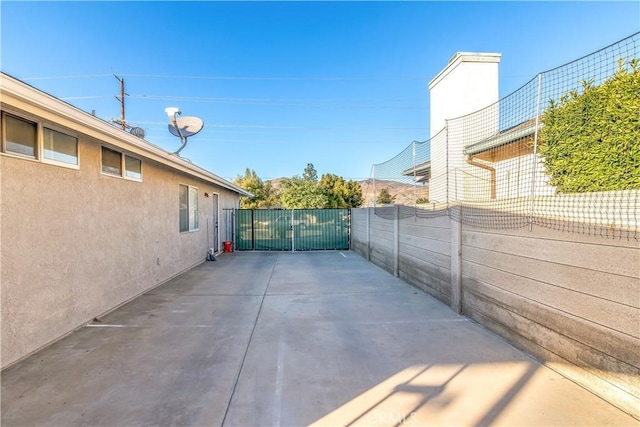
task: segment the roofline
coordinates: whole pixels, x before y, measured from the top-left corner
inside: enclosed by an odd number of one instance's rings
[[[467,155],[475,155],[483,153],[502,146],[508,145],[523,139],[534,135],[536,131],[541,128],[541,124],[537,124],[533,123],[525,127],[520,128],[503,132],[481,141],[465,147],[463,153]]]
[[[427,160],[429,161],[426,161],[406,169],[402,172],[403,177],[404,176],[411,176],[415,173],[417,177],[417,175],[421,175],[427,172],[430,172],[431,168],[431,160]]]
[[[133,152],[168,166],[172,168],[237,193],[241,196],[252,197],[253,194],[211,172],[134,135],[115,127],[109,123],[28,84],[3,72],[0,72],[0,101],[4,101],[4,95],[9,95],[27,104],[44,110],[87,128],[81,132],[100,139],[115,139]]]

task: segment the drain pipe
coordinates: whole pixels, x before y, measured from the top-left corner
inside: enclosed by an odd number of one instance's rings
[[[489,171],[491,175],[490,181],[491,189],[491,199],[496,199],[496,170],[492,167],[482,163],[478,163],[473,157],[472,155],[468,155],[466,161],[469,165],[476,166]]]

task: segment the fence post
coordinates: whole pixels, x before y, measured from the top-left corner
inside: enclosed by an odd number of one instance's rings
[[[375,165],[372,165],[372,170],[371,174],[373,178],[373,196],[372,203],[375,209],[376,203],[376,189],[375,170]]]
[[[417,191],[416,170],[416,141],[412,141],[412,152],[413,174],[413,183],[414,211],[414,215],[416,215],[417,201]]]
[[[535,123],[534,139],[533,156],[533,166],[531,184],[530,206],[529,225],[529,231],[532,231],[534,211],[535,197],[535,185],[537,166],[538,161],[537,157],[538,143],[538,132],[540,120],[541,96],[541,92],[542,74],[538,73],[538,78],[537,99]]]
[[[233,243],[233,248],[237,248],[236,235],[235,228],[236,214],[236,210],[234,209],[232,210],[231,211],[230,219],[231,225],[231,239],[230,239]]]
[[[255,211],[253,208],[251,211],[251,249],[254,250],[255,250],[255,220],[254,215]]]
[[[399,225],[400,221],[399,216],[399,211],[400,205],[396,204],[394,207],[394,271],[394,275],[399,278],[399,239],[400,235],[399,230]]]
[[[367,236],[367,261],[371,261],[371,208],[367,208],[366,210],[367,214],[366,218]]]
[[[462,272],[462,207],[459,205],[452,207],[451,224],[451,248],[450,252],[451,276],[451,291],[450,306],[453,311],[459,315],[462,311],[462,282],[461,278]]]

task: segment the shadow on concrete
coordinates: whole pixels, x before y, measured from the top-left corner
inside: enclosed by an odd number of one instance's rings
[[[131,426],[144,425],[224,426],[472,425],[638,425],[637,421],[540,364],[477,324],[450,311],[447,307],[351,252],[229,253],[203,264],[118,309],[2,372],[2,426]]]

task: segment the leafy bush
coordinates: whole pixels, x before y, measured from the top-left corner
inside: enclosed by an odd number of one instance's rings
[[[556,104],[552,99],[549,107],[543,115],[539,149],[551,184],[556,187],[558,192],[573,193],[632,189],[640,189],[640,80],[639,61],[635,59],[629,62],[630,71],[620,59],[618,70],[614,75],[599,86],[593,86],[593,82],[582,82],[584,92],[573,91],[561,97]]]

